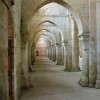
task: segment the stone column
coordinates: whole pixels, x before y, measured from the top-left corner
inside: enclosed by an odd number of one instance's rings
[[[52,60],[52,46],[49,46],[49,59]]]
[[[64,61],[65,71],[68,70],[68,42],[64,42],[63,45],[64,43]]]
[[[21,38],[21,60],[22,61],[21,64],[22,64],[22,69],[21,69],[21,82],[23,83],[21,84],[21,88],[30,88],[32,86],[30,82],[30,78],[28,74],[28,70],[30,72],[32,71],[32,67],[29,67],[29,64],[30,64],[30,66],[31,66],[31,61],[32,59],[29,58],[29,48],[28,48],[29,47],[29,42],[28,42],[28,39],[25,38]],[[25,34],[25,33],[22,33],[22,34]],[[29,60],[30,59],[30,61]],[[25,36],[24,37],[25,37]],[[30,62],[30,63],[29,62]],[[31,69],[30,68],[31,68]]]
[[[22,83],[22,87],[26,87],[25,86],[27,87],[26,82],[28,79],[28,67],[29,69],[28,62],[28,44],[27,42],[26,46],[21,48],[21,54],[22,52],[21,56],[22,62],[22,67],[23,75],[22,75],[24,79]]]
[[[80,70],[79,65],[79,40],[77,36],[78,34],[78,27],[76,22],[74,18],[72,18],[72,64],[71,71],[79,71]]]
[[[52,60],[52,44],[50,47],[50,60]]]
[[[49,57],[49,47],[47,47],[47,52],[48,50],[47,54],[48,59]]]
[[[61,64],[61,52],[59,51],[61,51],[60,47],[61,49],[61,45],[58,43],[56,43],[56,64],[59,65]]]
[[[54,44],[53,46],[52,44],[52,61],[55,62],[56,60],[56,50],[54,49],[56,49]]]
[[[50,50],[48,45],[48,57],[50,60]]]
[[[96,10],[97,16],[96,14],[97,18],[97,71],[96,84],[96,88],[99,88],[100,90],[100,0],[98,0],[97,4],[96,5]]]
[[[62,41],[61,46],[61,65],[64,65],[64,46]]]
[[[8,100],[8,22],[7,24],[8,20],[8,15],[7,17],[8,14],[6,6],[3,4],[1,0],[0,1],[0,100]]]
[[[31,54],[31,65],[34,65],[35,60],[35,56],[34,49],[35,49],[33,45],[32,47]]]
[[[83,86],[88,86],[89,84],[89,33],[83,33],[83,35],[79,35],[79,40],[82,46],[82,58],[83,56],[82,63],[82,74],[80,79],[79,84]]]
[[[31,57],[32,59],[31,54],[32,49],[31,45],[31,41],[29,40],[28,40],[28,66],[29,72],[32,72],[32,67],[31,62],[32,60]]]
[[[51,46],[52,50],[52,63],[54,59],[54,45]]]
[[[54,57],[56,63],[56,43],[54,46]]]
[[[48,47],[46,47],[46,57],[48,57]]]
[[[89,0],[89,30],[90,34],[89,43],[90,44],[89,49],[90,49],[89,52],[89,87],[94,87],[96,82],[97,66],[96,68],[97,64],[97,50],[96,47],[97,49],[97,44],[96,40],[97,40],[96,36],[97,30],[98,25],[96,25],[96,19],[97,21],[96,15],[96,0]],[[100,1],[100,0],[98,0],[97,3],[98,4],[99,4],[98,1]],[[97,13],[98,14],[99,14],[99,10]],[[99,19],[97,22],[98,24]]]
[[[67,45],[68,55],[68,62],[67,71],[71,71],[72,65],[72,50],[71,43],[70,42],[72,41],[68,41],[68,47]]]
[[[20,26],[21,28],[21,23],[19,22],[21,22],[20,18],[21,18],[20,13],[19,15],[20,11],[20,7],[21,7],[19,3],[18,5],[14,5],[11,12],[12,12],[13,18],[14,32],[14,96],[15,100],[17,100],[20,93],[21,86],[22,80],[21,75],[22,77],[21,71],[22,67],[21,56],[21,33],[19,32],[21,32],[20,28],[21,30]],[[19,12],[18,10],[19,7]],[[16,17],[17,16],[18,16],[20,17]],[[17,13],[18,11],[19,13]]]
[[[71,19],[71,15],[70,12],[67,18],[67,29],[68,43],[67,47],[68,55],[68,62],[67,71],[71,71],[72,63],[72,26]]]

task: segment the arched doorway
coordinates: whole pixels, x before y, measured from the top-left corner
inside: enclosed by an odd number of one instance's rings
[[[36,51],[36,56],[39,56],[39,51]]]

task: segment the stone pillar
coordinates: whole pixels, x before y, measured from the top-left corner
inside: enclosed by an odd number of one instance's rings
[[[47,56],[49,59],[49,48],[47,46]]]
[[[56,64],[59,65],[61,64],[61,52],[59,51],[61,51],[60,47],[61,49],[61,45],[58,43],[56,43]]]
[[[72,18],[72,64],[71,71],[79,71],[80,70],[79,65],[79,40],[77,36],[78,34],[78,29],[77,24],[74,18]]]
[[[32,61],[31,56],[31,48],[32,50],[31,46],[31,42],[32,41],[28,40],[28,68],[29,70],[27,71],[32,72],[32,68],[31,61]]]
[[[56,63],[56,43],[54,46],[54,57]]]
[[[34,65],[35,60],[35,56],[34,49],[35,49],[33,45],[32,47],[31,54],[31,65]]]
[[[67,29],[68,43],[67,47],[68,55],[68,62],[67,71],[71,71],[72,63],[72,26],[71,19],[71,15],[70,12],[67,18]]]
[[[55,62],[56,60],[56,50],[55,45],[52,45],[52,61]]]
[[[49,59],[52,60],[52,46],[49,46]]]
[[[24,78],[22,79],[23,81],[22,81],[22,87],[25,87],[25,86],[27,87],[27,82],[26,81],[28,80],[28,68],[30,67],[28,66],[28,42],[25,47],[21,48],[21,52],[22,54],[21,54],[21,59],[22,59],[22,73],[23,74],[22,77]],[[24,79],[24,80],[23,80]]]
[[[67,51],[68,47],[68,42],[64,42],[63,45],[64,43],[64,60],[65,72],[68,68],[67,69],[68,66],[68,49]]]
[[[30,88],[32,86],[30,82],[30,77],[28,76],[28,72],[32,72],[32,67],[30,67],[31,66],[31,61],[32,59],[29,58],[29,41],[28,41],[28,38],[25,38],[25,33],[22,33],[23,35],[21,35],[21,60],[22,62],[21,63],[22,64],[22,69],[21,69],[21,82],[23,83],[21,84],[21,88]],[[23,36],[24,35],[24,36]],[[31,52],[30,53],[31,53]]]
[[[50,60],[52,60],[52,46],[50,46]]]
[[[48,48],[48,58],[50,58],[50,54],[49,45]]]
[[[97,30],[95,29],[97,29],[96,22],[97,18],[96,17],[96,0],[89,0],[89,30],[90,34],[89,43],[90,44],[89,47],[90,51],[89,49],[89,87],[94,87],[95,85],[97,70],[96,65],[97,67],[97,48],[96,50],[97,45],[96,41],[97,37],[96,39],[96,34]],[[99,15],[99,12],[98,13]]]
[[[72,51],[71,44],[72,43],[68,42],[67,51],[68,49],[68,64],[67,71],[71,71],[72,65]]]
[[[54,45],[51,46],[52,50],[52,63],[54,59]]]
[[[48,47],[46,47],[46,57],[49,57],[48,52]]]
[[[0,100],[8,100],[8,22],[7,24],[8,20],[8,15],[7,17],[8,14],[6,6],[3,4],[1,0],[0,1]]]
[[[21,56],[21,32],[20,34],[21,30],[20,31],[21,27],[20,29],[21,25],[21,17],[20,13],[21,9],[20,10],[21,6],[21,5],[15,1],[15,5],[13,6],[11,11],[12,13],[13,18],[14,32],[14,96],[15,100],[17,100],[19,95],[20,95],[21,85],[22,81],[21,74],[22,76],[21,71],[22,67]],[[18,16],[20,17],[15,17]]]
[[[61,65],[64,65],[64,46],[62,41],[61,46]]]
[[[97,16],[96,14],[97,18],[97,71],[96,84],[96,88],[99,88],[100,90],[100,0],[98,0],[97,4],[96,5],[96,10]]]
[[[89,84],[89,33],[83,33],[83,35],[79,35],[79,40],[82,46],[82,58],[83,56],[82,63],[82,74],[80,79],[79,84],[83,86],[88,86]]]

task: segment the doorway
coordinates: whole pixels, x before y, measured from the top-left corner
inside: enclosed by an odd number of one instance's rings
[[[39,56],[39,51],[36,51],[36,56]]]

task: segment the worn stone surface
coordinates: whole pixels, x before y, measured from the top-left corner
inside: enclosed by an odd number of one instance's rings
[[[100,31],[100,11],[99,13],[100,7],[100,0],[97,0],[96,7],[97,11],[96,9],[96,13],[97,17],[96,16],[97,20],[96,23],[97,21],[97,35],[96,33],[97,37],[97,71],[96,84],[96,88],[100,88],[100,33],[99,35]]]
[[[29,86],[30,82],[28,75],[28,70],[32,71],[32,60],[34,64],[35,59],[34,52],[39,39],[41,38],[44,39],[47,44],[48,56],[52,61],[56,61],[58,65],[59,64],[64,64],[65,68],[69,71],[74,70],[75,66],[79,67],[79,63],[78,58],[79,56],[78,51],[76,45],[79,46],[79,50],[81,50],[82,68],[81,66],[82,71],[81,78],[79,82],[82,86],[84,86],[100,88],[100,54],[100,46],[99,48],[100,40],[100,34],[99,36],[100,30],[100,0],[12,0],[1,0],[0,3],[0,58],[1,56],[0,63],[0,100],[1,100],[1,98],[4,100],[8,100],[8,37],[14,39],[14,85],[14,99],[17,100],[19,96],[21,88],[22,87],[26,85],[26,87]],[[74,18],[78,27],[78,29],[76,33],[75,31],[77,30],[73,30],[73,26],[71,22],[71,21]],[[79,44],[75,43],[75,39],[77,38],[73,38],[71,37],[77,34],[79,37]],[[3,2],[1,1],[6,1],[7,5]],[[9,15],[9,11],[11,11],[10,16]],[[9,10],[6,10],[8,6]],[[13,3],[12,1],[14,1],[14,6]]]
[[[4,5],[2,1],[0,1],[0,100],[7,100],[8,98],[8,61],[7,63],[8,59],[8,43],[7,39],[8,35],[8,24],[7,26],[8,22],[7,24],[8,20],[8,15],[7,17],[8,14],[6,6]]]
[[[99,100],[100,98],[100,94],[99,96],[100,90],[85,88],[80,86],[77,82],[79,80],[80,76],[80,72],[74,72],[68,73],[70,72],[64,72],[63,70],[63,66],[59,65],[61,66],[56,65],[46,58],[38,58],[35,63],[34,67],[32,68],[37,72],[30,74],[29,74],[31,81],[34,86],[33,88],[27,90],[23,90],[21,96],[19,100],[45,100],[43,99],[48,100],[79,100]]]

